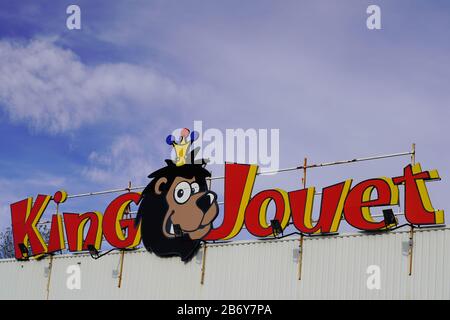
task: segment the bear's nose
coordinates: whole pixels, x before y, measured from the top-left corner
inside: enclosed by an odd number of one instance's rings
[[[216,199],[217,195],[213,192],[209,191],[210,192],[207,192],[196,201],[197,206],[201,209],[203,213],[206,213]]]

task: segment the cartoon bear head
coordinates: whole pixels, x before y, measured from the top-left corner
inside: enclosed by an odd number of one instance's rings
[[[212,230],[212,223],[218,213],[217,195],[208,189],[206,179],[210,174],[204,163],[198,164],[194,163],[177,166],[170,160],[166,160],[167,166],[155,171],[148,177],[153,179],[143,191],[135,223],[141,223],[141,231],[143,243],[146,249],[161,257],[174,256],[180,256],[183,261],[189,261],[200,247],[201,240]]]

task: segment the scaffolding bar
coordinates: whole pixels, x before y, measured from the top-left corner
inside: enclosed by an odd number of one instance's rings
[[[412,156],[415,152],[414,150],[412,151],[375,156],[358,158],[353,159],[349,160],[344,160],[332,162],[319,163],[319,164],[304,165],[293,167],[274,170],[264,171],[258,172],[257,175],[270,175],[278,173],[293,171],[298,170],[302,170],[310,168],[317,168],[358,162],[374,160],[396,157],[405,156]],[[92,196],[102,195],[121,192],[129,192],[138,190],[142,190],[147,186],[137,186],[132,188],[124,188],[116,189],[94,192],[70,195],[66,198],[79,198],[83,197]],[[219,176],[207,178],[207,180],[217,180],[224,179],[226,176]]]

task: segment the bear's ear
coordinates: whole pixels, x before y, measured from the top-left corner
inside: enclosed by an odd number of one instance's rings
[[[165,161],[168,167],[173,167],[175,166],[175,162],[174,164],[173,160],[170,159],[166,159]]]
[[[168,181],[167,178],[163,177],[162,177],[158,179],[155,184],[155,190],[154,190],[157,195],[161,195],[165,190],[166,189],[165,187]]]

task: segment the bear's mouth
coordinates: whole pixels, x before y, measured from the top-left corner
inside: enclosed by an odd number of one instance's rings
[[[170,236],[171,237],[181,237],[185,234],[188,234],[193,231],[186,231],[182,229],[180,225],[174,224],[173,225],[172,218],[171,220],[172,214],[167,220],[165,227],[166,234]],[[194,231],[199,230],[204,228],[205,226],[200,224],[197,229],[193,230]]]
[[[166,224],[165,225],[165,229],[166,233],[174,237],[176,236],[174,228],[174,225],[171,218],[172,218],[173,212],[172,213],[167,220]]]
[[[189,232],[190,231],[185,231],[179,226],[181,225],[174,225],[171,219],[171,217],[169,217],[165,226],[165,229],[166,233],[172,237],[179,237],[184,235],[182,234],[188,234]],[[201,229],[205,226],[200,225],[199,226],[196,230]],[[177,233],[178,231],[178,235]]]

